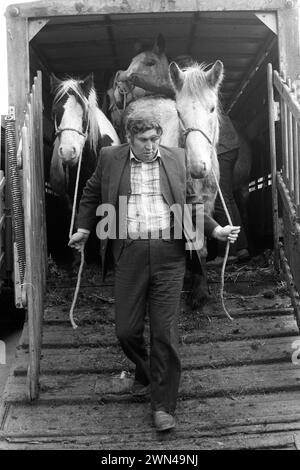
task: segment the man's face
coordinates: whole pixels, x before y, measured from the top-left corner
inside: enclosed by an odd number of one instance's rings
[[[136,157],[142,161],[146,162],[152,160],[157,152],[161,136],[156,129],[150,130],[143,132],[139,133],[132,137],[128,135],[128,139],[132,150]]]

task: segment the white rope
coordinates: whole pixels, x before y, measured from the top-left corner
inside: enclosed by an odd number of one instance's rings
[[[230,315],[226,308],[224,298],[225,271],[226,265],[228,258],[230,246],[230,242],[228,241],[227,241],[224,259],[223,262],[221,273],[221,282],[220,295],[223,309],[227,317],[232,321],[233,321],[233,319]],[[213,176],[214,176],[217,187],[222,204],[227,218],[230,225],[233,225],[232,222],[231,218],[224,199],[218,180],[215,173],[213,169],[212,170]]]
[[[71,307],[69,316],[71,324],[74,330],[78,328],[78,325],[75,323],[73,315],[74,314],[74,310],[76,303],[79,290],[80,286],[82,271],[83,271],[84,259],[84,249],[83,246],[80,252],[81,254],[81,261],[79,271],[78,273],[76,287]]]
[[[77,329],[78,325],[75,323],[73,315],[78,295],[84,263],[84,247],[82,247],[80,251],[81,255],[81,261],[77,277],[77,281],[74,295],[69,315],[70,321],[73,329]],[[79,157],[77,173],[76,180],[73,205],[71,221],[69,233],[69,239],[71,239],[73,231],[75,219],[76,207],[78,192],[79,181],[80,173],[82,158],[83,149],[82,149]]]

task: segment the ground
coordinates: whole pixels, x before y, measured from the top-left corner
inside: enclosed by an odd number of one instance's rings
[[[26,326],[18,350],[18,359],[7,384],[0,416],[0,448],[7,449],[161,449],[241,449],[274,448],[295,449],[299,447],[300,425],[300,407],[298,397],[300,385],[300,367],[292,358],[299,333],[285,284],[273,271],[271,254],[267,252],[245,265],[228,266],[226,270],[225,295],[226,306],[233,318],[232,322],[224,315],[219,298],[220,272],[219,268],[209,268],[209,277],[212,299],[202,310],[192,311],[188,306],[189,284],[188,279],[183,292],[180,320],[180,347],[183,370],[176,416],[177,424],[175,431],[159,434],[153,427],[148,399],[134,399],[130,393],[133,376],[133,368],[123,355],[115,337],[113,308],[114,304],[112,275],[103,285],[98,268],[92,267],[85,268],[75,314],[79,327],[73,331],[69,321],[69,311],[76,281],[76,273],[66,274],[50,263],[50,271],[44,325],[39,398],[35,403],[27,403],[26,373],[28,358],[28,340]]]

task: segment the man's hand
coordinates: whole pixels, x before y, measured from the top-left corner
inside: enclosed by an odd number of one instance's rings
[[[87,233],[79,232],[77,232],[73,234],[68,244],[68,246],[69,246],[78,250],[78,251],[82,251],[88,238],[89,234]]]
[[[228,242],[233,243],[237,240],[240,230],[240,226],[236,226],[226,225],[228,226],[220,227],[222,226],[217,226],[214,230],[212,234],[213,237],[221,241],[230,241]]]

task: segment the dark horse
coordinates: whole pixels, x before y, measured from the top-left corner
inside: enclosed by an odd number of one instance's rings
[[[55,137],[50,167],[50,186],[56,197],[56,207],[52,205],[51,214],[47,214],[48,238],[50,245],[50,252],[56,262],[63,264],[70,264],[73,260],[73,250],[67,247],[77,172],[79,158],[82,158],[77,200],[77,207],[86,182],[95,170],[98,152],[102,146],[118,145],[120,141],[112,125],[98,106],[96,93],[93,83],[93,78],[91,74],[83,80],[72,79],[60,80],[52,76],[52,89],[54,96],[52,111],[52,116],[55,127]],[[95,240],[91,234],[87,247],[87,261],[95,260]],[[58,217],[63,213],[64,219],[61,226]]]

